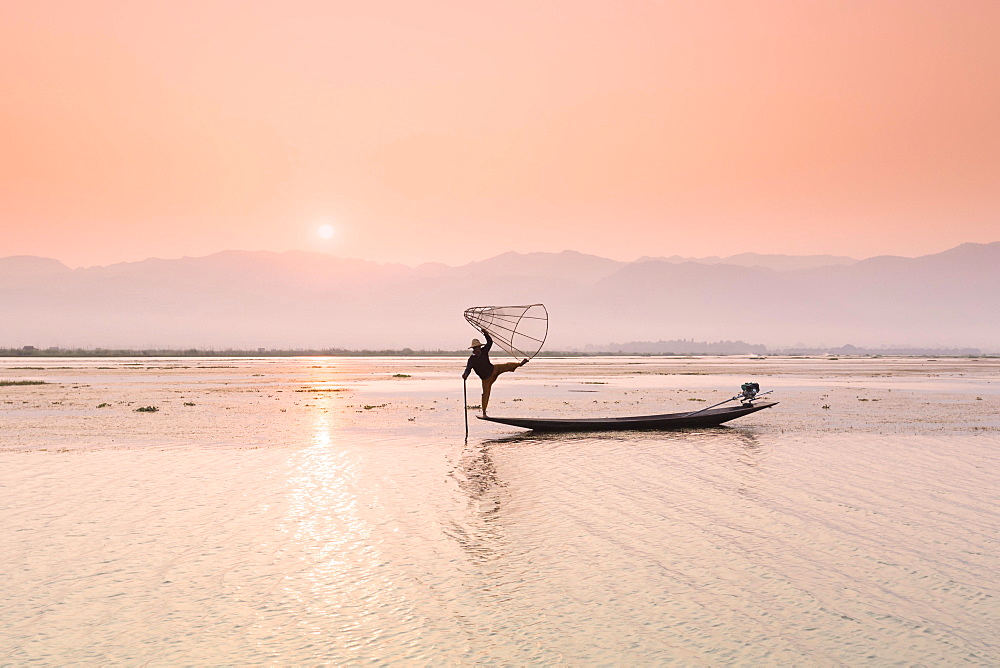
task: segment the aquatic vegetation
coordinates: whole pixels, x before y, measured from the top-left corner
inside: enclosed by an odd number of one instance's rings
[[[19,386],[34,385],[49,384],[45,381],[36,381],[28,380],[16,381],[12,381],[0,380],[0,386]]]
[[[363,406],[364,410],[369,410],[379,408],[383,408],[387,406],[387,402],[382,404],[376,405],[369,405],[367,404]]]
[[[197,405],[193,402],[184,402],[183,405],[186,406],[194,406]]]
[[[147,406],[138,408],[133,412],[158,412],[159,408],[155,406]]]
[[[97,404],[97,408],[104,408],[112,406],[110,405],[112,404],[105,402],[103,402],[98,405]]]
[[[392,376],[392,377],[397,378],[409,378],[412,376],[409,374],[397,373]]]

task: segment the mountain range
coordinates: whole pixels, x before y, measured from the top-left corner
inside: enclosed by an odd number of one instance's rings
[[[460,349],[474,333],[462,318],[462,311],[472,305],[545,303],[550,314],[549,349],[572,350],[617,341],[656,341],[682,339],[751,341],[773,347],[842,345],[968,347],[1000,353],[1000,242],[985,244],[968,243],[940,253],[914,258],[883,256],[860,260],[835,256],[740,255],[727,258],[648,257],[629,263],[575,252],[521,254],[512,252],[460,266],[382,264],[309,252],[226,251],[199,258],[159,259],[74,269],[48,257],[18,256],[0,258],[0,346],[174,348],[242,347],[247,348]]]

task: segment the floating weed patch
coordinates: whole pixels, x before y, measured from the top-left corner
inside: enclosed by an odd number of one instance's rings
[[[600,385],[607,384],[607,382],[599,381],[584,381],[583,384]]]
[[[97,408],[104,408],[112,406],[110,405],[112,404],[105,402],[103,402],[98,405],[97,404]]]
[[[158,412],[159,408],[155,406],[147,406],[138,408],[133,412]]]
[[[707,401],[705,399],[697,398],[688,398],[688,401],[703,402]]]
[[[410,378],[411,376],[410,374],[396,373],[398,374],[393,374],[393,376],[391,377],[398,378]]]
[[[384,404],[376,405],[365,405],[363,406],[364,410],[368,410],[387,407],[385,406],[389,405],[386,403],[382,403]]]
[[[197,405],[193,402],[184,402],[183,405],[186,406],[194,406]]]
[[[10,381],[2,380],[0,382],[0,386],[19,386],[34,385],[49,384],[45,381],[22,380],[20,381]]]

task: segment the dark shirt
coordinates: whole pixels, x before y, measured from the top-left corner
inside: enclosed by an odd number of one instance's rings
[[[494,367],[489,358],[489,351],[492,347],[493,341],[489,334],[483,330],[486,341],[479,354],[473,353],[469,358],[463,377],[467,377],[473,369],[479,377],[483,379],[489,378],[493,374]]]

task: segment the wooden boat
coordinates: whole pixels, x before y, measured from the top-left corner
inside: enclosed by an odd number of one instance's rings
[[[734,407],[716,408],[701,411],[656,415],[601,418],[587,418],[565,419],[488,417],[476,416],[482,420],[540,431],[556,431],[575,432],[598,431],[643,430],[665,430],[717,426],[734,419],[774,406],[780,402],[763,402],[755,404],[746,404]]]

